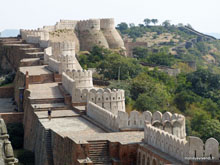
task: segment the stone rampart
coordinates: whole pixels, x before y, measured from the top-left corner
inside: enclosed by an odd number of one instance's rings
[[[108,43],[109,47],[109,48],[114,49],[118,49],[120,48],[125,49],[124,43],[121,37],[118,32],[115,28],[114,19],[102,19],[100,20],[101,28],[101,29]]]
[[[106,89],[101,89],[95,90],[97,89],[92,89],[88,92],[88,96],[87,100],[88,102],[90,101],[107,110],[116,115],[118,115],[118,112],[121,111],[125,112],[125,99],[124,90],[117,89],[119,90],[113,89],[114,90]]]
[[[60,20],[60,22],[57,22],[55,26],[55,30],[64,29],[75,30],[77,25],[77,22],[79,21],[73,20]]]
[[[54,43],[50,42],[51,48],[50,47],[46,49],[45,50],[44,57],[46,57],[44,60],[45,63],[48,63],[50,68],[54,71],[60,73],[58,74],[62,74],[62,72],[66,72],[68,70],[74,70],[72,69],[80,70],[82,69],[78,61],[75,56],[75,49],[74,42],[58,42]]]
[[[72,96],[72,92],[75,85],[75,84],[74,80],[69,77],[64,71],[62,74],[62,85],[67,92]]]
[[[9,87],[5,86],[6,87],[2,86],[4,87],[0,87],[0,98],[13,98],[14,91],[14,87],[12,86],[7,86]]]
[[[61,62],[56,60],[52,58],[49,58],[48,63],[49,67],[51,70],[60,74],[62,73]]]
[[[219,159],[219,152],[218,147],[219,149],[219,144],[216,139],[212,138],[208,139],[205,143],[205,146],[201,139],[197,137],[189,137],[188,140],[184,139],[182,139],[165,131],[155,127],[148,123],[145,125],[144,138],[144,142],[168,154],[185,163],[188,163],[189,159],[199,158],[210,157],[210,159]]]
[[[49,60],[50,57],[51,59],[52,55],[52,47],[47,47],[49,48],[45,48],[44,51],[44,64],[48,64]]]
[[[157,111],[152,114],[151,112],[147,111],[146,110],[143,114],[144,116],[144,120],[149,123],[153,126],[170,133],[178,137],[183,139],[186,137],[185,122],[185,118],[183,115],[177,114],[176,113],[172,114],[169,112],[167,112],[163,114],[161,112]]]
[[[53,32],[53,31],[65,29],[72,30],[74,31],[74,36],[73,35],[74,40],[76,43],[76,49],[78,53],[79,49],[83,51],[87,51],[91,50],[93,46],[97,45],[113,49],[125,49],[124,43],[121,37],[118,32],[115,28],[114,21],[115,20],[111,18],[109,19],[92,19],[79,21],[73,20],[60,20],[60,22],[58,22],[53,26],[44,26],[43,28],[39,28],[36,30],[25,30],[21,29],[20,32],[22,39],[26,40],[27,44],[28,43],[40,44],[40,46],[45,48],[49,45],[53,47],[50,43],[48,45],[49,36],[49,32]],[[76,32],[77,35],[75,35]],[[55,55],[56,57],[56,52]]]
[[[69,77],[75,81],[75,87],[78,88],[82,89],[87,88],[93,88],[92,72],[93,71],[85,70],[71,70],[73,71],[67,70],[66,73]]]
[[[108,48],[109,48],[108,42],[107,41],[105,37],[100,29],[100,20],[98,19],[90,19],[92,20],[79,21],[78,24],[78,35],[80,43],[80,49],[83,51],[87,51],[91,50],[93,46],[97,45],[102,46]]]
[[[88,102],[87,107],[87,114],[88,116],[96,121],[107,128],[113,131],[117,131],[118,129],[118,125],[116,119],[117,121],[117,116],[113,114],[105,109],[99,106],[94,103],[90,102]]]

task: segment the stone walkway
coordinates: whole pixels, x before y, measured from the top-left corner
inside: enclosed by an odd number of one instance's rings
[[[55,132],[64,136],[68,136],[72,134],[75,135],[81,135],[82,137],[86,135],[86,136],[90,135],[89,136],[96,133],[103,133],[104,131],[99,128],[81,117],[65,117],[61,118],[52,118],[51,122],[47,119],[40,119],[40,121],[46,129],[51,129]]]
[[[21,72],[25,75],[26,73],[27,70],[30,76],[37,75],[50,74],[54,74],[45,67],[48,65],[43,65],[41,66],[33,66],[21,67],[19,68]]]
[[[32,99],[50,99],[63,98],[63,97],[60,92],[58,87],[58,83],[45,83],[43,84],[31,84],[29,85],[30,97]]]

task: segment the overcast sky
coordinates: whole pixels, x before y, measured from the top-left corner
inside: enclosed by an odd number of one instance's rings
[[[22,28],[27,29],[42,27],[44,25],[53,25],[61,19],[69,19],[76,20],[94,18],[115,18],[116,23],[124,22],[137,24],[142,22],[144,18],[157,18],[161,23],[165,20],[171,20],[171,23],[175,24],[179,23],[190,24],[196,29],[202,32],[215,32],[220,33],[220,0],[0,0],[0,31],[7,29],[18,29]]]

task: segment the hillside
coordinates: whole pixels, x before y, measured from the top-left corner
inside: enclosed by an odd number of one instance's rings
[[[207,68],[212,67],[215,71],[219,72],[220,56],[220,41],[213,37],[199,32],[195,30],[190,27],[182,25],[171,25],[161,26],[163,25],[157,26],[153,26],[141,24],[135,26],[132,24],[129,25],[125,23],[120,23],[117,27],[123,37],[125,44],[134,45],[145,45],[142,43],[146,43],[147,47],[146,46],[142,47],[149,53],[146,53],[146,58],[150,53],[148,52],[161,52],[161,50],[167,54],[173,55],[175,61],[171,67],[179,67],[183,66],[183,63],[189,62],[195,62],[198,68]],[[140,46],[133,46],[131,52],[127,53],[137,58],[141,58],[144,62],[147,59],[140,57],[141,51]],[[182,71],[188,71],[181,67]],[[135,47],[135,52],[133,51]]]

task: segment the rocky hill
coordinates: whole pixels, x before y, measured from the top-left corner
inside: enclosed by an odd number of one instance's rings
[[[220,56],[220,41],[213,36],[201,33],[188,26],[181,25],[152,26],[140,24],[137,27],[130,23],[130,26],[125,23],[120,23],[122,24],[118,24],[117,28],[121,33],[125,42],[125,47],[127,48],[127,52],[128,56],[139,58],[141,53],[139,48],[145,48],[148,53],[146,53],[146,58],[150,52],[156,53],[161,51],[174,56],[175,60],[173,67],[181,67],[183,63],[189,62],[194,62],[198,68],[206,68],[210,67],[219,72]]]

